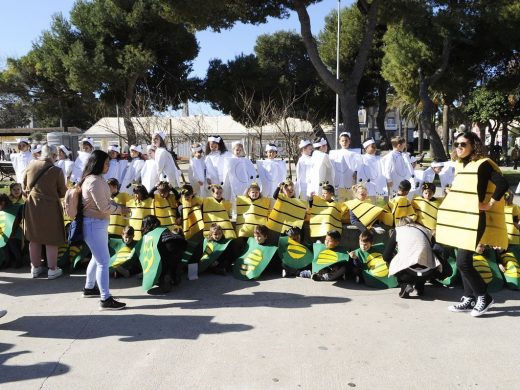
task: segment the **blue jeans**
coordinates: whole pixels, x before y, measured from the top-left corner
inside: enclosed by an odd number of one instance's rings
[[[101,300],[107,300],[111,295],[109,289],[109,264],[110,258],[108,244],[108,231],[109,219],[105,220],[93,218],[84,217],[83,226],[84,241],[88,246],[92,254],[92,257],[89,263],[86,274],[86,281],[85,288],[90,289],[95,287],[96,280],[100,293]]]

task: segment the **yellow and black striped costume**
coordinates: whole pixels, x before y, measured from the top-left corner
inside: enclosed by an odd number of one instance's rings
[[[108,233],[109,235],[121,237],[124,227],[129,223],[125,220],[121,214],[111,214],[109,222]],[[121,192],[112,198],[113,201],[118,204],[125,205],[131,200],[132,196],[127,193]]]
[[[451,189],[440,206],[437,217],[436,239],[440,243],[451,246],[472,251],[476,249],[480,213],[479,212],[479,200],[477,188],[478,182],[478,169],[483,162],[488,161],[495,171],[500,172],[500,168],[490,159],[486,158],[470,162],[465,166],[459,161],[455,169],[455,177]],[[504,211],[504,199],[495,203],[491,209],[485,212],[486,226],[480,242],[481,244],[504,248],[508,247],[508,239]],[[489,180],[484,201],[489,202],[496,186]]]
[[[252,237],[255,226],[260,225],[266,225],[270,208],[270,199],[266,198],[260,198],[252,201],[248,196],[238,196],[236,199],[237,216],[236,223],[236,230],[238,237]]]
[[[131,209],[131,214],[128,224],[134,228],[135,232],[134,236],[134,240],[139,241],[142,237],[142,221],[146,216],[150,215],[154,215],[154,201],[151,197],[143,201],[138,201],[133,199],[127,202],[126,206]]]
[[[406,196],[397,196],[388,202],[384,209],[384,213],[380,214],[380,220],[386,225],[390,227],[394,227],[398,225],[398,223],[401,218],[408,217],[414,221],[418,218],[413,207],[411,203]]]
[[[417,215],[417,223],[423,226],[432,231],[436,229],[438,209],[443,199],[427,200],[422,197],[415,197],[412,202],[412,205]]]
[[[202,214],[202,199],[198,197],[194,197],[188,201],[184,199],[181,200],[182,208],[182,215],[183,223],[182,221],[184,235],[186,239],[190,239],[192,237],[196,234],[204,229],[204,224]]]
[[[229,217],[231,210],[231,206],[230,202],[223,200],[219,202],[214,197],[206,197],[203,201],[202,213],[204,224],[204,236],[207,237],[209,233],[209,229],[212,223],[217,223],[222,228],[225,238],[231,239],[236,237],[235,231]]]
[[[267,224],[269,229],[279,233],[283,233],[292,227],[298,227],[302,229],[307,209],[307,202],[296,198],[290,198],[283,194],[279,194],[273,208],[269,214]]]
[[[506,205],[504,209],[506,226],[508,235],[509,245],[520,245],[520,232],[514,223],[514,218],[520,218],[520,207],[517,205]]]
[[[336,230],[341,233],[342,231],[342,216],[344,208],[341,203],[333,201],[334,202],[329,202],[318,196],[313,196],[309,224],[311,237],[321,237],[326,235],[330,230]]]
[[[358,199],[354,199],[345,202],[348,211],[352,212],[357,219],[369,230],[377,220],[380,215],[384,210],[380,207],[374,205],[368,200],[362,201]],[[345,214],[349,214],[346,211]]]
[[[176,200],[174,195],[171,194],[166,198],[161,197],[159,194],[154,194],[154,208],[155,216],[159,219],[161,226],[166,227],[171,230],[174,227],[177,216],[177,210],[178,204]]]

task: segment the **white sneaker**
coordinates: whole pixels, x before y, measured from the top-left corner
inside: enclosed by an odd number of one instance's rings
[[[0,318],[6,315],[7,314],[7,310],[3,309],[0,309]]]
[[[32,278],[37,278],[42,275],[45,272],[45,268],[43,266],[35,267],[31,266],[31,270]]]
[[[46,277],[50,280],[55,279],[59,277],[63,274],[63,270],[61,268],[57,267],[55,270],[49,269],[48,272],[48,277]]]
[[[383,234],[385,233],[385,229],[381,227],[378,226],[373,228],[376,233],[379,234]]]

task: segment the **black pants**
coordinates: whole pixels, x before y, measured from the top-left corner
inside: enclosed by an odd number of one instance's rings
[[[158,245],[158,249],[161,259],[162,270],[161,275],[161,280],[166,274],[170,275],[175,285],[179,283],[181,279],[183,270],[182,265],[182,255],[186,248],[186,240],[171,240],[166,242],[160,242]]]
[[[461,275],[465,297],[474,297],[486,295],[487,286],[480,274],[475,268],[473,264],[473,256],[475,252],[463,249],[458,249],[456,260],[457,267]],[[477,238],[476,242],[479,243],[485,229],[486,220],[485,213],[480,212],[479,223],[477,233]]]
[[[406,284],[411,284],[417,287],[422,287],[428,280],[437,278],[439,274],[438,269],[431,269],[425,272],[420,276],[414,271],[409,268],[398,272],[395,275],[398,281],[399,285]]]

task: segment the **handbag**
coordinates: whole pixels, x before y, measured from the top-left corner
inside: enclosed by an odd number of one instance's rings
[[[82,196],[80,195],[78,200],[77,207],[77,212],[74,218],[68,227],[67,237],[67,241],[69,245],[76,245],[81,243],[84,241],[83,228],[83,213],[82,200]]]

